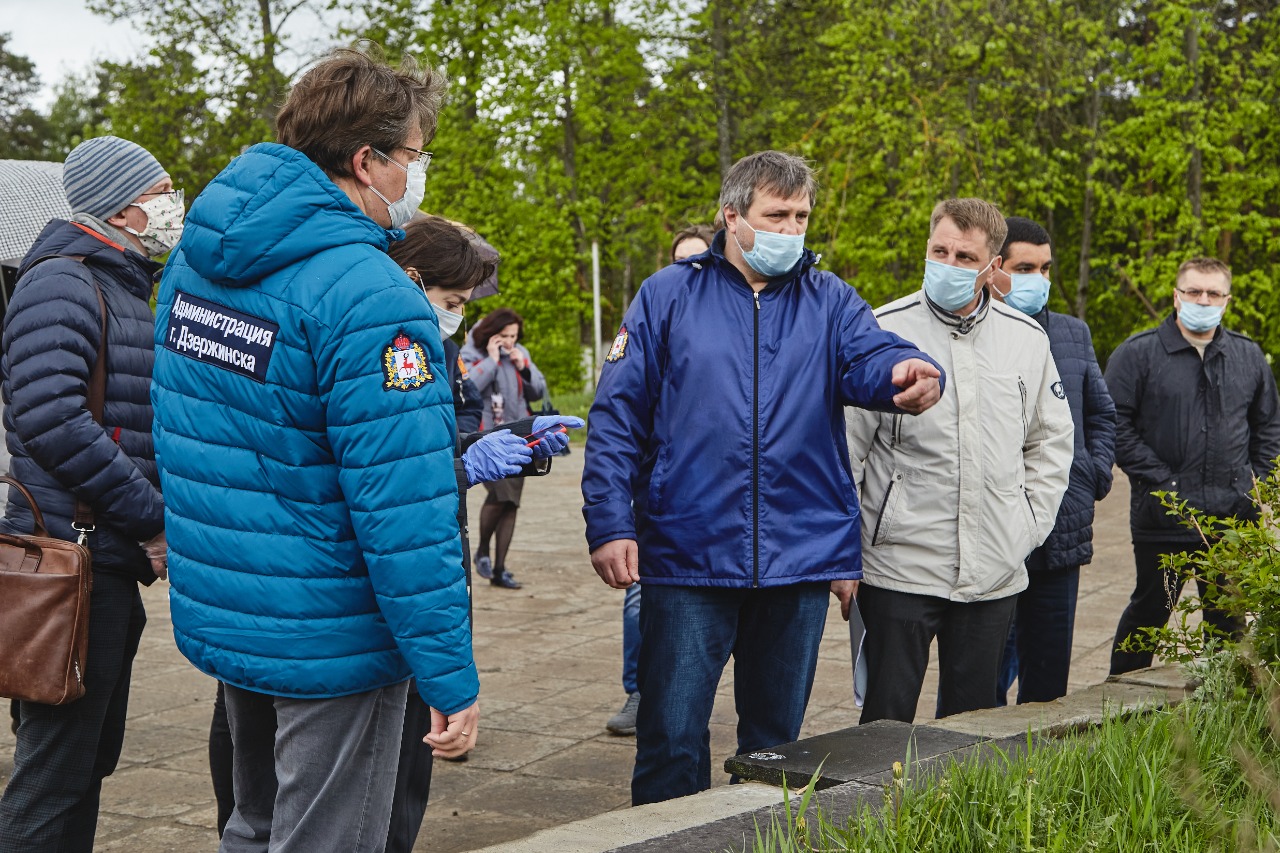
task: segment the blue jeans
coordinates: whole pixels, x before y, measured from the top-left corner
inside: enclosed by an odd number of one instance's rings
[[[623,606],[623,661],[622,684],[625,692],[629,695],[637,691],[637,677],[640,642],[640,622],[641,588],[640,583],[633,583],[626,591]]]
[[[1006,648],[997,689],[997,705],[1005,705],[1008,690],[1016,676],[1018,681],[1017,704],[1052,701],[1066,695],[1070,669],[1079,578],[1079,566],[1060,569],[1033,570],[1029,572],[1029,587],[1018,596],[1014,622]]]
[[[669,586],[650,583],[645,587],[637,685],[643,697],[637,718],[637,755],[632,784],[633,805],[664,801],[710,789],[711,765],[709,723],[718,682],[731,655],[734,660],[734,683],[739,754],[765,749],[797,740],[813,683],[819,646],[828,608],[829,583],[808,583],[769,588],[737,589]]]

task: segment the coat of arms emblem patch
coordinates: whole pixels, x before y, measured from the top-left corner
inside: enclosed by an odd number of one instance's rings
[[[383,361],[386,390],[413,391],[434,380],[423,347],[402,331],[397,334],[392,343],[384,352]]]

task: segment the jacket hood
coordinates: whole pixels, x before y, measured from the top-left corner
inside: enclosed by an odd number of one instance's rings
[[[83,256],[88,264],[111,272],[140,298],[150,299],[153,276],[162,267],[132,249],[115,243],[87,227],[64,220],[56,219],[49,222],[36,239],[19,266],[19,277],[23,276],[40,261],[54,256]]]
[[[247,286],[329,248],[367,242],[385,252],[391,240],[403,238],[403,231],[384,229],[358,209],[334,182],[301,152],[280,144],[266,143],[253,146],[230,163],[192,203],[178,250],[188,265],[206,279],[224,286]]]

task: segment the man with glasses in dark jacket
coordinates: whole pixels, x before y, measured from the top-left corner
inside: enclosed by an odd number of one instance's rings
[[[1077,317],[1050,311],[1047,306],[1053,257],[1050,235],[1042,226],[1025,217],[1007,217],[1008,232],[1000,254],[1004,261],[992,277],[990,289],[996,298],[1036,320],[1047,333],[1074,424],[1074,453],[1069,482],[1049,538],[1026,559],[1029,587],[1018,595],[1015,618],[997,686],[997,705],[1003,705],[1015,676],[1018,681],[1017,703],[1052,701],[1067,694],[1080,568],[1091,561],[1095,504],[1110,493],[1115,452],[1115,408],[1095,356],[1089,326]]]
[[[1137,574],[1135,589],[1117,628],[1110,672],[1115,675],[1150,666],[1153,653],[1121,650],[1125,639],[1141,635],[1141,628],[1165,625],[1181,589],[1183,580],[1160,566],[1162,556],[1203,550],[1201,535],[1169,514],[1152,492],[1175,492],[1192,507],[1220,517],[1257,518],[1257,508],[1248,497],[1255,477],[1267,477],[1280,450],[1280,409],[1274,377],[1259,346],[1244,335],[1220,326],[1231,297],[1231,270],[1220,260],[1198,256],[1180,266],[1174,284],[1174,312],[1157,327],[1132,336],[1112,354],[1105,376],[1117,409],[1116,457],[1131,482],[1131,525]],[[1241,626],[1216,609],[1206,608],[1204,618],[1225,634],[1239,633]],[[1202,597],[1207,585],[1200,583]]]

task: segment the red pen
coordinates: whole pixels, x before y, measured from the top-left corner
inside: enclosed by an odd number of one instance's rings
[[[533,434],[527,437],[534,439],[526,443],[526,447],[532,447],[539,443],[547,434],[562,433],[567,433],[567,427],[561,425],[557,428],[553,428],[549,427]]]

